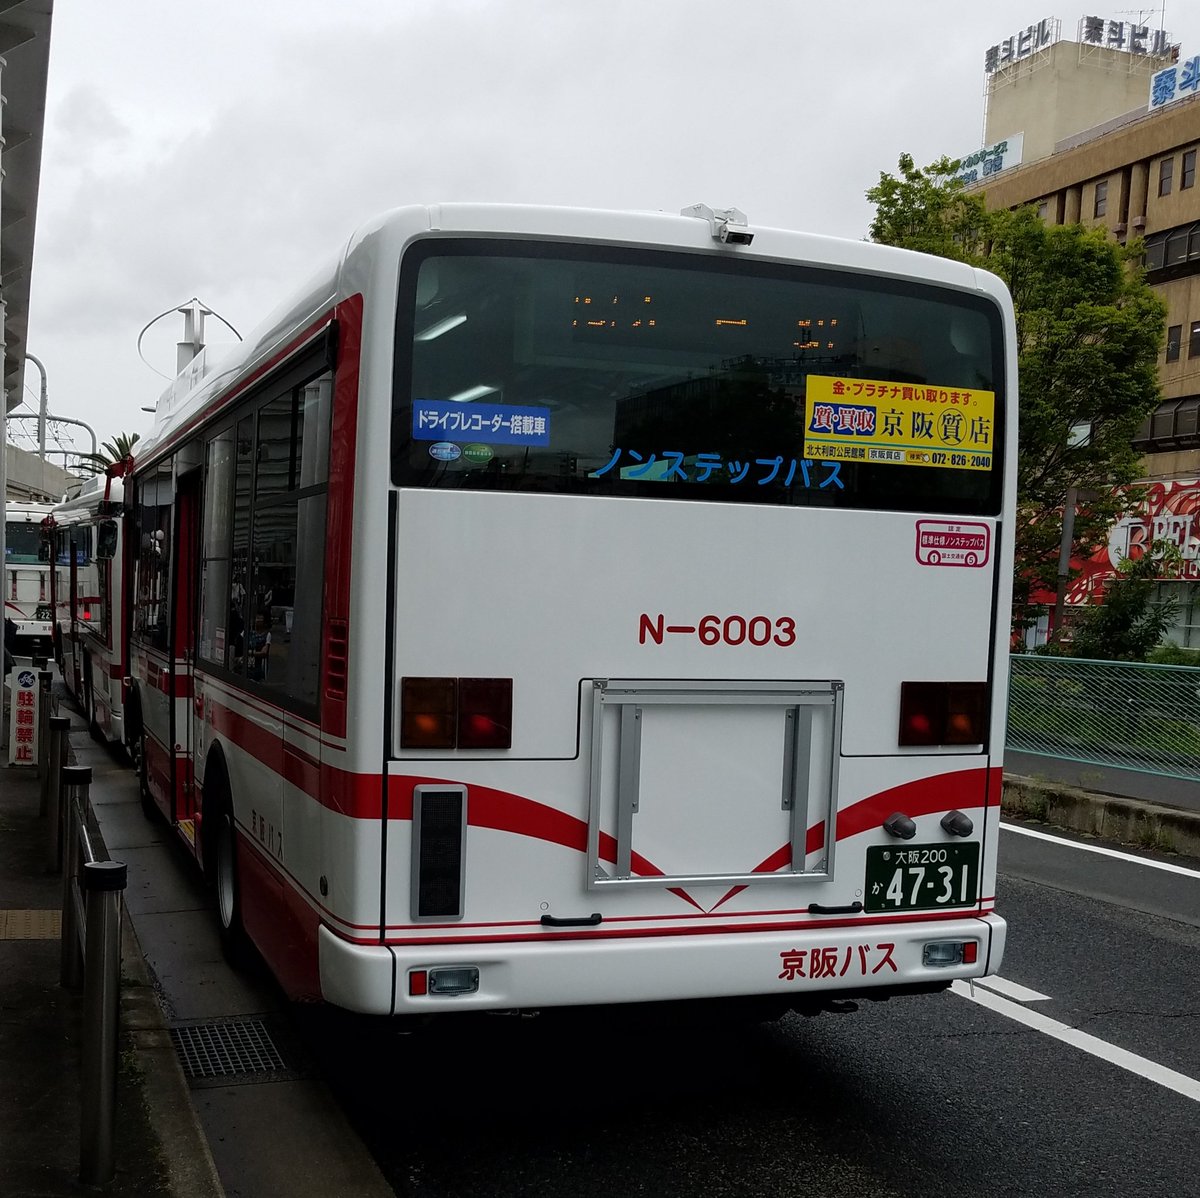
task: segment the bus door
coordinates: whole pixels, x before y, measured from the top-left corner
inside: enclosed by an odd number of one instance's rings
[[[196,614],[194,607],[198,581],[199,517],[201,469],[184,462],[184,450],[177,465],[174,541],[176,552],[172,582],[171,609],[172,613],[171,654],[174,682],[171,710],[171,737],[174,748],[174,786],[176,818],[185,834],[191,838],[196,810],[193,764],[194,746],[193,720]]]

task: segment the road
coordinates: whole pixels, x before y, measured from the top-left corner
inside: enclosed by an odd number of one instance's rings
[[[93,747],[82,755],[96,767],[93,797],[106,839],[131,866],[127,906],[173,1024],[258,1015],[287,1041],[288,1070],[197,1086],[192,1095],[229,1195],[366,1193],[358,1136],[369,1147],[393,1192],[406,1198],[579,1198],[648,1195],[664,1198],[750,1198],[755,1195],[845,1198],[1119,1195],[1200,1195],[1200,862],[1121,852],[1024,826],[1003,830],[998,907],[1011,927],[1001,984],[864,1006],[852,1013],[747,1026],[621,1019],[622,1011],[533,1019],[500,1016],[397,1035],[396,1024],[342,1019],[318,1008],[289,1008],[262,976],[233,976],[222,962],[196,871],[162,825],[147,824],[138,809],[136,785],[124,762]]]
[[[365,1031],[359,1044],[334,1035],[320,1054],[333,1086],[398,1195],[579,1198],[595,1195],[728,1196],[1071,1195],[1183,1195],[1200,1193],[1200,870],[1165,869],[1012,830],[1004,832],[998,906],[1012,929],[1002,975],[1024,1002],[984,988],[862,1006],[857,1012],[747,1027],[623,1026],[599,1017],[550,1021],[497,1018],[414,1037]]]

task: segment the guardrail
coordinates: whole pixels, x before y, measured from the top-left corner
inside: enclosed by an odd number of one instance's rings
[[[1010,658],[1010,699],[1006,747],[1011,750],[1085,763],[1200,781],[1200,668],[1079,659],[1018,653]]]
[[[91,767],[64,765],[68,718],[51,716],[47,776],[48,822],[47,857],[63,867],[61,956],[60,982],[64,987],[83,990],[80,1180],[85,1186],[102,1187],[115,1177],[115,1120],[119,1029],[122,899],[127,879],[127,866],[101,856],[90,801]]]

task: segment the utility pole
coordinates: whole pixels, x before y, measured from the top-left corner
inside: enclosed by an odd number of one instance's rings
[[[47,378],[45,369],[41,361],[34,355],[26,353],[25,357],[27,362],[32,362],[39,370],[41,384],[40,388],[38,424],[38,446],[39,454],[44,460],[46,449],[47,398]]]

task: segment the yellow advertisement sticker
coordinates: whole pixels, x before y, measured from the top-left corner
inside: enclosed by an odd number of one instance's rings
[[[900,383],[833,376],[808,375],[805,408],[805,455],[811,459],[879,464],[896,464],[990,471],[994,459],[995,393],[990,391]]]

